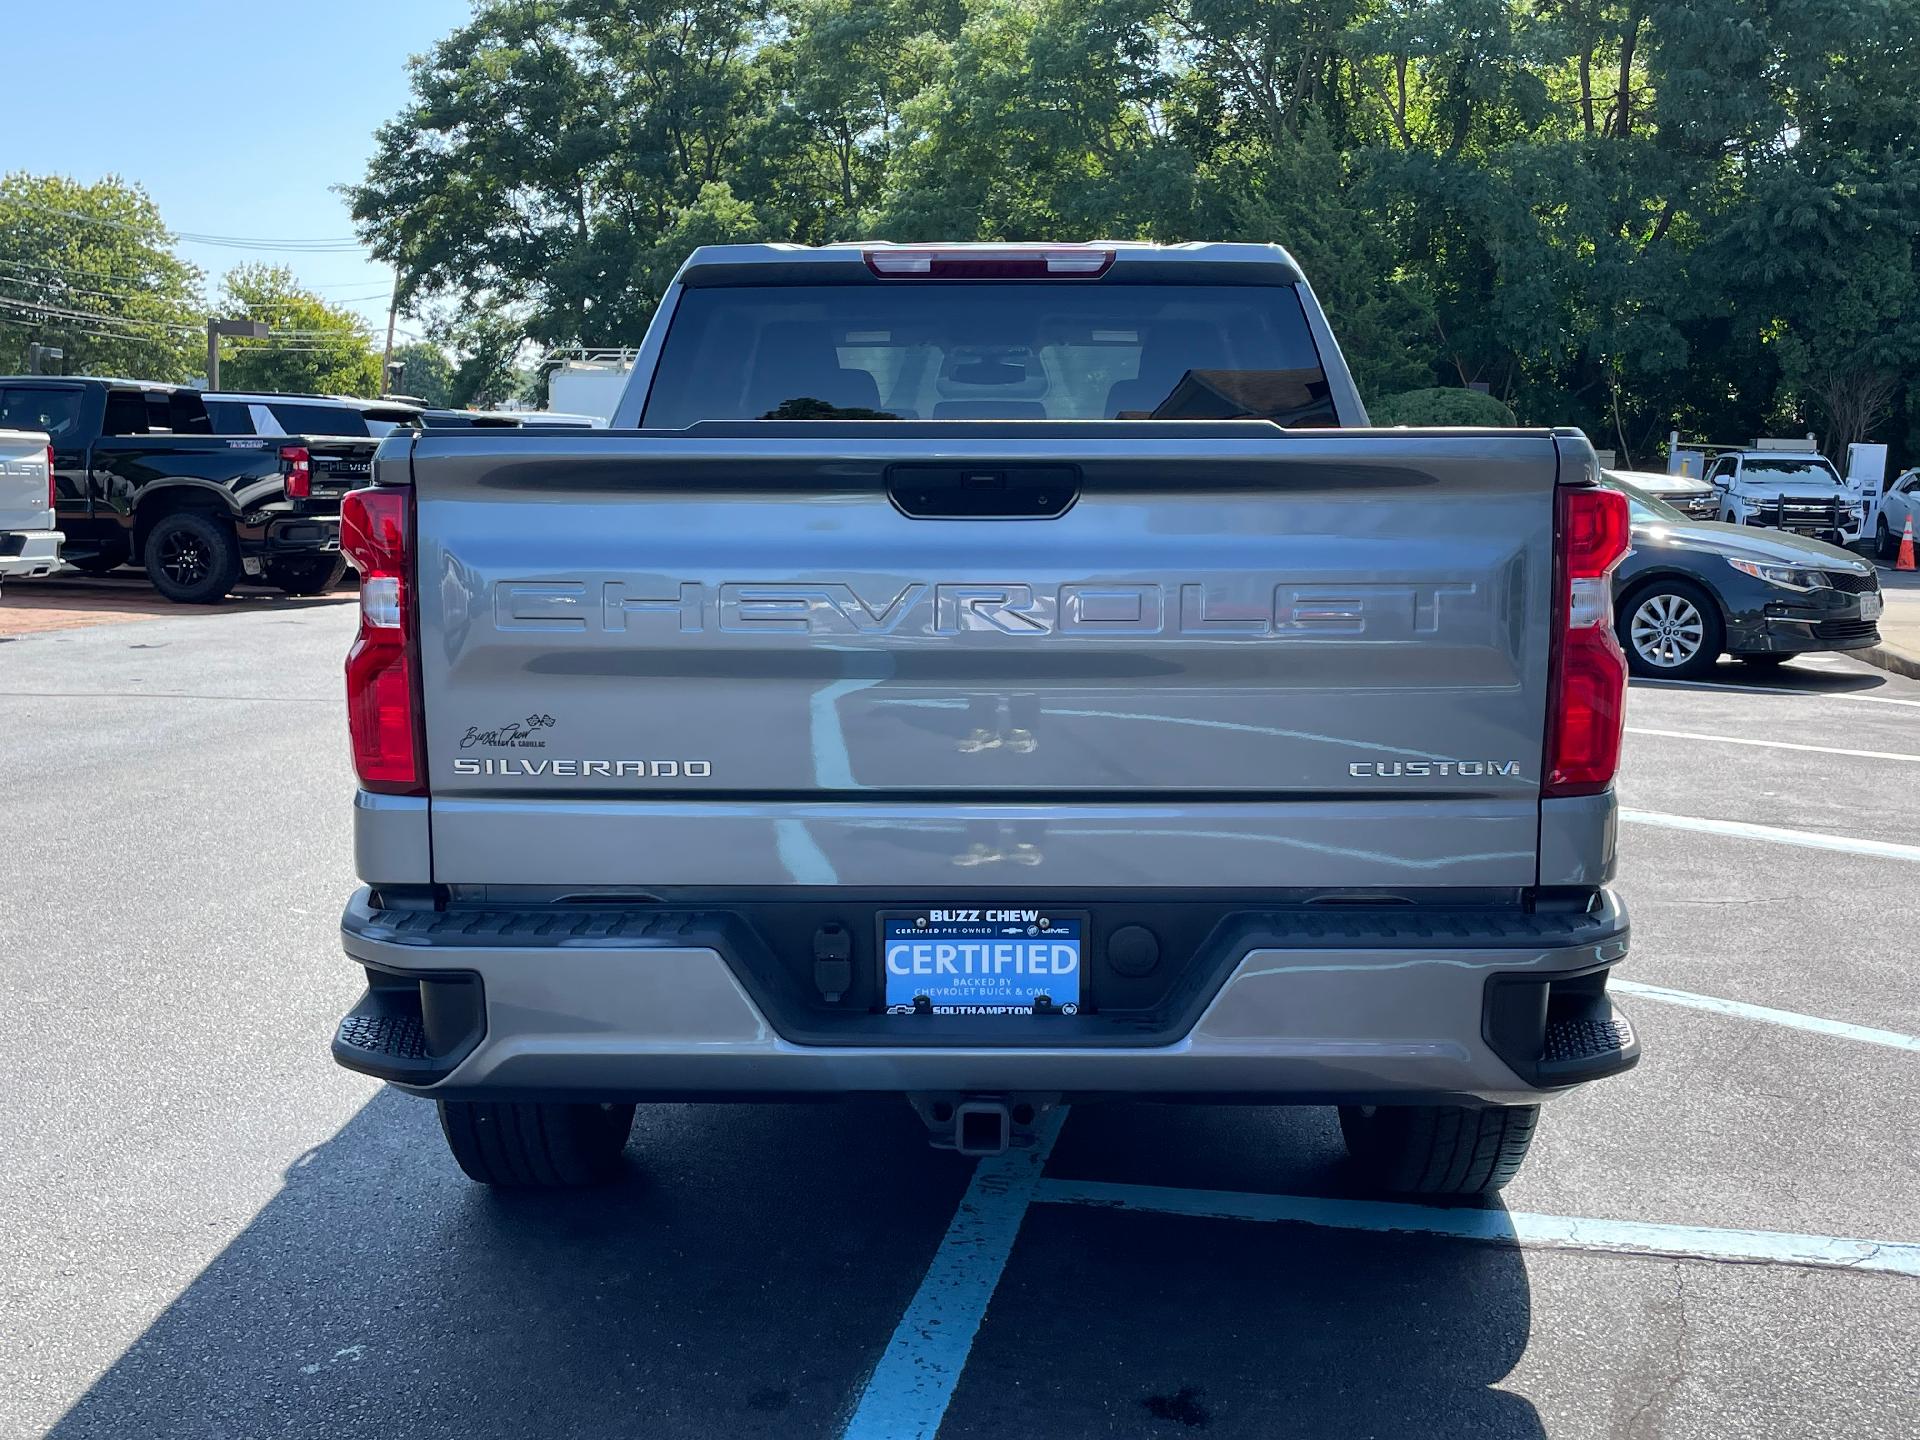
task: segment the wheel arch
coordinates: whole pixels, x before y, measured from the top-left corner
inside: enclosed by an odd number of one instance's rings
[[[1663,563],[1635,574],[1613,597],[1616,618],[1626,615],[1629,606],[1658,581],[1681,581],[1706,593],[1716,603],[1723,626],[1731,622],[1731,613],[1726,597],[1718,588],[1695,571],[1669,563]]]
[[[159,481],[144,488],[136,498],[132,518],[132,553],[137,557],[143,552],[150,530],[163,516],[183,510],[197,510],[231,520],[238,520],[240,510],[232,495],[223,487],[208,481],[187,477]]]

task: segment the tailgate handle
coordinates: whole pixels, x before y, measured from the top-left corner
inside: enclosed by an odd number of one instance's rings
[[[1049,519],[1064,513],[1076,501],[1081,477],[1076,465],[1007,465],[952,463],[913,463],[890,466],[885,473],[889,498],[902,513],[912,518]]]

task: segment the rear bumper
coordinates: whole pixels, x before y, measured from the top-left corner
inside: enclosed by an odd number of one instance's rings
[[[1474,911],[1252,914],[1177,1036],[1164,1043],[1052,1044],[1028,1031],[1006,1044],[913,1043],[914,1017],[902,1017],[899,1044],[864,1017],[856,1043],[802,1043],[790,1038],[702,914],[576,910],[383,911],[365,889],[351,899],[342,922],[346,954],[367,969],[371,989],[335,1037],[334,1056],[344,1065],[441,1098],[710,1098],[934,1092],[1234,1098],[1269,1103],[1446,1099],[1524,1104],[1631,1066],[1639,1056],[1630,1028],[1605,997],[1605,973],[1627,953],[1627,916],[1609,893],[1579,916]],[[1036,1016],[1031,1026],[1072,1024]]]
[[[0,532],[0,581],[7,579],[35,578],[49,574],[60,567],[59,553],[64,534],[57,530]]]

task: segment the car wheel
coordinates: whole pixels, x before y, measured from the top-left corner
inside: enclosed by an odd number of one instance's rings
[[[239,549],[231,528],[223,521],[196,511],[178,511],[164,516],[149,529],[144,549],[144,565],[150,581],[162,596],[178,603],[216,603],[225,597],[239,577],[240,565]]]
[[[1885,516],[1881,515],[1876,520],[1874,551],[1877,558],[1884,561],[1893,559],[1896,547],[1890,528],[1887,523]]]
[[[475,1182],[503,1188],[571,1188],[603,1183],[615,1177],[630,1133],[635,1107],[631,1104],[563,1104],[443,1101],[437,1103],[440,1122],[449,1150],[464,1173]]]
[[[1496,1193],[1515,1176],[1527,1155],[1537,1123],[1539,1106],[1481,1107],[1437,1106],[1341,1106],[1338,1119],[1349,1152],[1368,1187],[1391,1193],[1443,1197],[1469,1197]]]
[[[1718,605],[1703,589],[1684,580],[1661,579],[1632,593],[1616,623],[1631,672],[1644,677],[1695,678],[1713,670],[1724,644],[1724,629]]]
[[[325,593],[338,584],[346,569],[345,562],[337,556],[326,554],[275,557],[265,563],[266,580],[290,596],[305,596]]]

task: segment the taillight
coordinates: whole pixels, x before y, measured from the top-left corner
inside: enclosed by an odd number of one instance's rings
[[[1104,273],[1114,260],[1114,250],[1083,246],[1010,245],[995,247],[891,247],[866,250],[863,255],[868,268],[883,278],[912,277],[936,279],[1002,279],[1075,277],[1094,278]]]
[[[311,497],[311,458],[308,449],[302,446],[282,446],[279,451],[286,495],[290,498],[303,499]]]
[[[360,781],[366,789],[391,794],[422,795],[427,793],[423,738],[416,693],[415,628],[411,597],[411,490],[390,487],[353,490],[343,497],[341,508],[341,550],[361,575],[359,631],[346,661],[348,715],[353,757]]]
[[[52,511],[57,509],[57,490],[54,449],[50,444],[46,450],[47,476],[47,508]]]
[[[1618,491],[1594,486],[1561,488],[1557,494],[1554,633],[1548,707],[1547,760],[1543,793],[1551,797],[1601,793],[1613,782],[1620,758],[1626,687],[1626,660],[1613,628],[1612,573],[1627,553],[1630,532],[1626,497]]]

